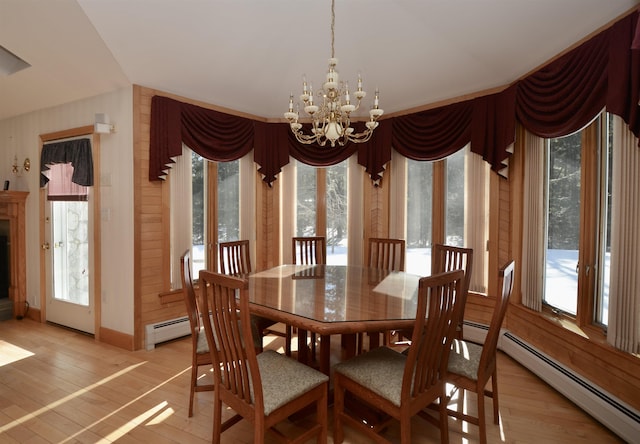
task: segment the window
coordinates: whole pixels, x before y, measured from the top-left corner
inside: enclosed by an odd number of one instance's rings
[[[296,161],[296,229],[295,234],[300,237],[307,236],[315,236],[317,232],[316,228],[317,224],[317,181],[316,168]]]
[[[348,220],[348,175],[347,160],[340,163],[326,168],[326,218],[327,258],[327,263],[335,265],[347,265]]]
[[[581,153],[582,149],[581,132],[565,137],[547,140],[547,205],[545,279],[544,303],[574,316],[577,311],[577,302],[579,257],[581,178]]]
[[[432,162],[406,159],[396,153],[394,159],[394,173],[391,212],[405,215],[402,228],[396,231],[399,237],[404,237],[407,243],[406,260],[406,271],[421,275],[428,275],[431,270],[431,247],[433,243],[445,243],[449,245],[469,247],[474,249],[474,258],[473,271],[470,290],[482,293],[486,292],[488,271],[486,266],[488,253],[486,249],[488,228],[488,187],[490,172],[488,165],[467,147],[440,161]],[[402,200],[404,206],[394,208],[394,201]]]
[[[192,248],[192,275],[196,277],[201,269],[214,268],[216,262],[217,242],[240,239],[241,225],[241,165],[242,159],[229,162],[210,162],[183,146],[183,154],[178,157],[170,175],[171,201],[171,214],[172,288],[178,288],[180,280],[179,258],[188,248]],[[217,228],[217,232],[210,231]]]
[[[313,167],[300,162],[295,162],[295,224],[294,232],[296,236],[326,236],[327,258],[327,264],[342,265],[347,264],[348,222],[348,159],[338,164],[323,168]]]
[[[429,275],[431,268],[432,220],[433,163],[407,159],[407,189],[406,210],[407,214],[406,233],[406,272],[422,275]]]
[[[240,160],[230,162],[216,163],[217,167],[217,221],[218,233],[217,238],[218,242],[240,240]]]
[[[546,140],[545,197],[546,202],[545,241],[545,270],[543,303],[552,310],[576,318],[580,325],[593,323],[606,326],[608,317],[611,208],[611,182],[612,136],[611,125],[607,115],[603,113],[586,128],[568,136]]]
[[[205,247],[207,244],[207,227],[206,223],[207,175],[206,161],[196,153],[192,153],[192,254],[192,276],[198,277],[199,271],[206,268],[206,262]]]
[[[446,213],[445,236],[445,243],[449,245],[461,247],[465,245],[465,240],[464,236],[465,228],[465,154],[468,150],[460,150],[446,158]]]

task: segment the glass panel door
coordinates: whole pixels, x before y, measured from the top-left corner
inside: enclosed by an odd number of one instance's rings
[[[92,282],[90,260],[91,248],[90,241],[92,234],[89,207],[89,201],[48,201],[47,205],[49,225],[48,229],[49,239],[43,247],[48,254],[47,267],[47,304],[46,317],[47,321],[55,323],[89,333],[95,333],[95,322],[93,310]]]

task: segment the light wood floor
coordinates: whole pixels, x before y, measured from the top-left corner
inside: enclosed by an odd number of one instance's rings
[[[120,349],[95,343],[92,338],[58,327],[40,324],[26,319],[0,322],[0,443],[181,443],[208,443],[211,438],[212,394],[207,392],[196,394],[195,412],[193,418],[187,418],[190,350],[190,340],[184,339],[161,345],[152,351],[127,352]],[[499,371],[501,398],[501,423],[498,427],[490,422],[488,437],[490,443],[621,443],[613,434],[529,372],[505,355],[499,355]],[[450,418],[450,440],[452,444],[477,442],[477,428]],[[438,442],[438,429],[422,420],[414,419],[413,434],[415,443]],[[225,433],[223,443],[251,443],[252,430],[246,422],[241,422]],[[360,443],[366,441],[355,432],[347,429],[345,442]],[[398,430],[392,428],[386,434],[395,441]],[[469,395],[469,406],[475,405],[474,395]]]

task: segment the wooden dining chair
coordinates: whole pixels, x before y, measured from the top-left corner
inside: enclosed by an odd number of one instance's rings
[[[461,269],[465,272],[465,278],[463,282],[463,287],[461,301],[462,308],[460,311],[460,316],[457,322],[456,335],[456,339],[463,339],[464,309],[467,299],[471,276],[473,261],[473,249],[453,246],[442,244],[434,244],[432,251],[432,274],[434,274]],[[406,345],[407,341],[412,335],[412,329],[395,330],[390,336],[398,338],[396,345]]]
[[[292,252],[293,264],[326,264],[326,240],[324,236],[316,236],[312,237],[292,237]]]
[[[271,431],[281,438],[285,434],[274,427],[286,420],[292,415],[312,406],[317,420],[314,424],[304,428],[301,434],[289,442],[303,443],[316,435],[318,443],[327,444],[327,432],[328,377],[322,373],[272,350],[257,354],[254,348],[243,346],[252,340],[249,317],[248,280],[203,270],[200,274],[201,302],[203,311],[210,311],[211,316],[206,318],[204,326],[213,362],[220,362],[214,368],[213,443],[220,443],[222,433],[243,418],[252,423],[254,434],[252,443],[264,443],[266,431]],[[223,403],[235,411],[235,415],[223,423],[222,419]]]
[[[368,258],[367,265],[371,268],[384,271],[404,271],[405,267],[405,240],[388,238],[370,238],[368,242]],[[382,332],[368,332],[370,347],[372,348],[377,346],[380,341],[380,333],[382,334],[383,342],[386,346],[391,342],[392,331],[386,331]],[[364,348],[363,341],[364,335],[360,333],[357,338],[357,353],[361,354]]]
[[[492,398],[494,423],[499,425],[499,410],[496,353],[498,340],[500,336],[502,323],[509,304],[509,299],[513,289],[515,262],[510,260],[500,271],[500,283],[501,293],[496,302],[488,332],[483,345],[479,345],[471,342],[457,339],[453,341],[453,348],[449,358],[447,382],[462,390],[459,396],[463,399],[464,391],[471,391],[477,393],[477,408],[478,416],[474,417],[457,410],[448,409],[448,414],[479,426],[480,444],[486,444],[485,396]],[[485,388],[491,378],[491,391]]]
[[[250,274],[252,271],[250,256],[249,240],[237,240],[239,241],[219,242],[219,266],[222,274],[241,277]],[[254,331],[253,342],[258,352],[262,352],[263,348],[263,336],[270,334],[285,335],[268,328],[277,323],[270,319],[256,315],[251,315],[250,318]]]
[[[405,265],[405,240],[400,239],[382,238],[370,238],[368,242],[368,266],[372,268],[391,271],[404,271]]]
[[[246,275],[252,272],[250,256],[249,240],[237,240],[239,241],[219,242],[219,265],[221,273],[234,276]]]
[[[196,294],[193,283],[192,272],[191,249],[189,249],[180,257],[182,286],[187,313],[190,324],[190,328],[192,344],[192,352],[190,384],[189,407],[188,416],[193,417],[193,405],[195,392],[206,391],[210,391],[214,388],[213,384],[198,384],[199,368],[206,366],[208,370],[211,370],[212,363],[205,332],[202,326],[201,317]]]
[[[462,298],[461,303],[463,308],[460,312],[460,317],[457,323],[457,339],[463,339],[464,309],[466,302],[470,285],[473,261],[473,249],[453,246],[442,244],[434,244],[432,252],[432,274],[461,269],[465,271],[465,278],[463,283]]]
[[[387,429],[392,421],[400,421],[400,440],[402,444],[411,443],[411,418],[434,401],[440,400],[440,411],[439,424],[442,443],[448,443],[448,419],[445,401],[445,381],[448,359],[456,326],[457,312],[460,308],[459,299],[464,274],[461,270],[421,278],[419,282],[415,327],[408,353],[404,354],[387,347],[377,348],[334,366],[334,443],[341,443],[344,438],[343,423],[355,428],[376,442],[388,442],[379,434]],[[344,409],[346,392],[355,397],[358,404],[364,403],[375,408],[388,417],[379,423],[368,423]]]
[[[312,237],[292,237],[292,254],[293,264],[308,265],[322,265],[326,264],[326,238],[323,236],[316,236]],[[286,327],[285,352],[289,357],[291,354],[291,347],[292,327],[287,325]],[[310,337],[311,350],[310,359],[314,361],[316,353],[316,335],[311,332]]]

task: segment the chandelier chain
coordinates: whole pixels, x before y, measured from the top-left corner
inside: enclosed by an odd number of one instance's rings
[[[331,11],[331,57],[334,58],[335,56],[335,50],[334,46],[335,36],[334,37],[335,31],[335,0],[332,0]]]

